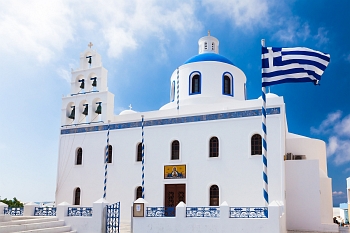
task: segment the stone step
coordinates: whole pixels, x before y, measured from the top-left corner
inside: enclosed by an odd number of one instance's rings
[[[0,233],[5,233],[18,232],[27,231],[31,232],[31,230],[43,229],[50,228],[60,227],[64,226],[64,221],[57,221],[49,219],[49,221],[47,221],[41,222],[43,221],[37,222],[30,222],[30,220],[18,220],[22,222],[24,222],[23,221],[27,223],[18,224],[14,225],[0,226]],[[61,231],[56,231],[59,232],[63,232]],[[15,223],[16,221],[12,222]],[[69,229],[67,230],[70,230],[70,226]]]
[[[40,229],[36,229],[24,231],[13,232],[16,233],[63,233],[72,232],[70,226],[61,226],[59,227],[46,228]]]
[[[0,222],[0,228],[1,226],[16,225],[20,225],[27,224],[36,223],[45,222],[56,221],[59,219],[56,217],[12,217],[12,221],[4,222]]]

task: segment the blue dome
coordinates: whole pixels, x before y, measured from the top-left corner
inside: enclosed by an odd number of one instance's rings
[[[186,64],[195,62],[208,61],[214,61],[226,63],[232,65],[234,65],[230,60],[225,57],[215,53],[202,53],[204,54],[199,54],[193,57],[192,57],[183,63]]]

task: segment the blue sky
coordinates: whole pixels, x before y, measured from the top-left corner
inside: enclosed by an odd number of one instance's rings
[[[115,94],[115,115],[127,108],[130,103],[136,111],[156,110],[169,101],[169,80],[173,70],[198,52],[197,40],[209,31],[220,40],[220,54],[228,58],[247,75],[248,99],[259,98],[261,90],[261,70],[260,39],[265,38],[267,46],[282,47],[304,46],[331,54],[331,61],[322,78],[320,87],[310,83],[296,84],[284,84],[271,87],[271,91],[285,98],[289,132],[321,139],[327,143],[328,159],[328,174],[333,180],[333,194],[334,206],[346,201],[346,178],[350,176],[350,1],[334,1],[318,0],[316,6],[314,1],[240,0],[167,1],[157,0],[134,1],[126,0],[94,0],[78,1],[58,0],[46,1],[13,0],[0,2],[0,67],[1,73],[0,94],[2,110],[0,116],[0,198],[11,198],[15,196],[22,201],[54,201],[61,108],[61,97],[70,91],[70,68],[78,68],[80,52],[84,51],[91,40],[93,47],[101,54],[104,67],[109,71],[108,89]]]

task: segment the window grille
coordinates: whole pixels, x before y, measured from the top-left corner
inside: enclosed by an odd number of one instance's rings
[[[257,134],[254,134],[251,138],[251,155],[261,155],[262,153],[262,139],[261,135]]]
[[[200,78],[199,74],[195,74],[192,78],[192,88],[191,92],[194,94],[195,93],[200,93]]]
[[[210,152],[209,157],[218,157],[219,155],[219,141],[217,137],[212,137],[210,140]]]
[[[137,156],[136,161],[142,161],[142,143],[139,143],[137,147]]]
[[[219,206],[219,189],[217,185],[212,185],[210,188],[210,206]]]
[[[107,163],[112,163],[112,160],[113,150],[111,145],[109,145],[108,148],[108,156]]]
[[[79,187],[75,189],[74,196],[74,205],[80,205],[80,197],[81,191]]]
[[[176,140],[172,142],[171,155],[171,159],[174,160],[178,160],[179,158],[179,152],[180,146],[179,141]]]
[[[82,148],[78,148],[76,156],[76,165],[81,165],[82,163]]]
[[[136,190],[136,201],[138,198],[142,198],[142,187],[140,186],[138,186]]]
[[[224,78],[224,94],[229,95],[231,95],[231,78],[229,76],[225,75]]]

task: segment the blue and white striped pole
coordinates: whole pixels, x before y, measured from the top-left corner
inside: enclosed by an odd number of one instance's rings
[[[267,135],[266,116],[266,89],[263,85],[262,88],[262,135],[263,133],[262,140],[262,151],[263,171],[263,184],[264,182],[263,189],[263,195],[265,202],[265,204],[266,208],[269,204],[268,191],[268,182],[267,163]],[[261,44],[264,48],[265,46],[265,40],[263,39],[261,40]]]
[[[103,196],[104,200],[106,198],[106,194],[107,180],[107,173],[108,163],[109,147],[109,130],[110,126],[108,122],[107,140],[106,150],[105,161],[105,166],[104,183],[104,192]]]
[[[145,197],[144,180],[144,115],[141,115],[142,119],[141,123],[142,135],[142,139],[141,143],[142,147],[142,196],[143,200]]]
[[[179,110],[179,68],[177,68],[177,110]]]

